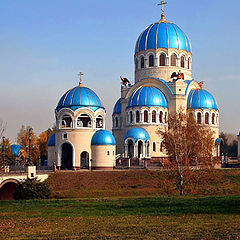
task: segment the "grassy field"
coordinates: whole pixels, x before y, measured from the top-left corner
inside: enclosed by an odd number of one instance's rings
[[[174,173],[169,171],[144,171],[88,172],[58,172],[51,175],[47,181],[51,189],[53,200],[0,202],[0,239],[101,239],[116,239],[120,240],[137,239],[197,239],[216,239],[223,240],[231,239],[235,240],[240,239],[240,170],[193,171],[191,175],[186,179],[185,192],[187,196],[179,197]]]
[[[6,202],[0,202],[0,239],[222,239],[240,239],[240,196],[229,196],[227,197],[149,197],[147,198],[97,199],[54,200],[34,201]]]

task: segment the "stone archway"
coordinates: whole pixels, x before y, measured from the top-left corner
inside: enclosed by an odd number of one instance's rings
[[[19,182],[17,180],[13,179],[7,179],[9,180],[5,180],[1,185],[0,183],[0,200],[13,200],[13,194],[16,190],[16,188]]]
[[[67,143],[63,143],[62,145],[62,149],[61,164],[61,168],[64,170],[72,170],[73,168],[73,149],[71,145],[72,144]]]
[[[80,164],[81,168],[82,169],[89,169],[89,153],[85,151],[81,153],[80,157],[81,165]]]

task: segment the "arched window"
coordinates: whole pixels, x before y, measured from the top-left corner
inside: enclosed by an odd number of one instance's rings
[[[144,122],[147,123],[148,121],[148,111],[146,109],[144,112]]]
[[[100,114],[96,119],[96,128],[103,128],[103,118]]]
[[[171,56],[171,66],[177,66],[177,55],[173,53]]]
[[[149,67],[154,67],[154,55],[151,54],[149,57]]]
[[[61,124],[61,128],[72,128],[73,126],[72,119],[69,115],[65,115],[62,117]]]
[[[161,59],[159,59],[160,63],[160,66],[166,66],[166,55],[162,53],[159,58]]]
[[[139,123],[140,121],[140,112],[138,111],[136,111],[136,123]]]
[[[142,70],[145,66],[145,61],[143,55],[141,58],[141,68]]]
[[[159,122],[162,123],[163,123],[163,113],[164,112],[160,111],[159,118]]]
[[[185,66],[185,56],[181,56],[181,67],[184,68]]]
[[[197,123],[200,124],[202,123],[202,115],[199,111],[197,114]]]
[[[152,112],[152,122],[155,123],[156,123],[156,111],[154,109]]]
[[[130,115],[130,123],[133,123],[133,114],[131,110]]]
[[[215,124],[215,113],[213,113],[212,116],[212,124]]]
[[[92,126],[92,119],[88,116],[90,115],[85,114],[81,114],[77,119],[77,127],[91,128]]]
[[[189,56],[188,61],[188,69],[190,69],[191,60]]]
[[[167,123],[167,112],[165,112],[165,123]]]
[[[153,152],[156,152],[156,144],[157,143],[153,142]]]
[[[115,120],[115,125],[117,129],[118,127],[118,117],[116,117]]]
[[[164,151],[163,150],[163,143],[160,143],[160,152]]]
[[[205,124],[209,124],[209,113],[205,113]]]

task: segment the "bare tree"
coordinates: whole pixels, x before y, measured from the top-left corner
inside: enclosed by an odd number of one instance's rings
[[[4,123],[0,118],[0,138],[2,138],[6,129],[6,123]]]
[[[177,182],[180,191],[180,195],[183,195],[184,191],[184,180],[186,175],[190,171],[193,166],[208,167],[213,166],[212,157],[214,146],[214,142],[213,133],[210,129],[197,124],[192,114],[179,113],[174,115],[169,115],[168,122],[168,126],[163,130],[159,130],[158,132],[163,140],[163,145],[170,159],[168,164],[170,169],[174,169],[177,173]]]

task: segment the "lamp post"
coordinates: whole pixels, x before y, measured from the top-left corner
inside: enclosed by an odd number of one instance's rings
[[[32,165],[31,154],[31,144],[32,130],[34,129],[30,128],[29,129],[29,147],[28,145],[29,149],[29,153],[28,164],[30,167]]]

